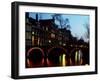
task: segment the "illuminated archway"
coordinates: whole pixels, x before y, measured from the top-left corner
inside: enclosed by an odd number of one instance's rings
[[[75,48],[71,51],[70,56],[70,65],[82,65],[83,61],[83,55],[82,50],[78,48]]]
[[[44,62],[44,53],[42,49],[38,47],[34,47],[32,48],[31,48],[28,50],[26,60],[27,58],[27,66],[30,67],[39,67],[43,66]]]
[[[67,64],[67,50],[65,48],[61,47],[53,47],[49,49],[47,55],[48,56],[47,63],[49,66],[66,66]]]

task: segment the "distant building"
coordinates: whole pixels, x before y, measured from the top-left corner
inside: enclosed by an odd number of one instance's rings
[[[66,28],[61,28],[63,29],[59,28],[58,27],[55,23],[55,20],[53,19],[38,19],[38,14],[36,14],[36,19],[34,19],[30,17],[29,18],[29,13],[26,13],[26,26],[25,24],[26,28],[26,46],[44,46],[49,45],[47,46],[52,45],[50,46],[61,45],[66,46],[66,45],[70,40],[72,37],[70,30],[66,30]]]

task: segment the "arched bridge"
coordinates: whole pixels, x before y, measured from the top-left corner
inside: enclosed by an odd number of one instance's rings
[[[89,47],[87,46],[82,45],[78,46],[76,45],[74,46],[70,45],[69,47],[61,46],[50,46],[52,47],[48,46],[36,47],[31,47],[27,48],[26,53],[26,67],[47,67],[62,66],[71,66],[80,65],[84,65],[89,64]]]

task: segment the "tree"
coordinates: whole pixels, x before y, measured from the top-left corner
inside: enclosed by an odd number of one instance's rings
[[[89,38],[90,30],[89,32],[90,28],[90,27],[88,23],[84,24],[84,25],[86,29],[86,33],[85,36],[89,42]]]
[[[59,27],[63,28],[70,29],[71,27],[69,23],[69,19],[67,17],[65,20],[61,14],[54,14],[52,15],[53,19],[54,19],[59,22]]]
[[[53,17],[53,19],[57,20],[59,23],[59,25],[62,29],[63,25],[63,19],[61,14],[56,14],[52,15]]]

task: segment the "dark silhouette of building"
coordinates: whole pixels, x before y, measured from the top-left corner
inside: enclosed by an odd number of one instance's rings
[[[26,13],[26,45],[29,46],[27,45],[31,46],[29,45],[36,46],[41,46],[52,45],[56,46],[54,45],[61,45],[66,46],[67,43],[72,37],[70,30],[66,30],[66,28],[61,28],[63,29],[59,28],[58,27],[55,23],[55,20],[53,19],[43,19],[39,20],[38,18],[38,14],[36,14],[36,19],[34,19],[30,17],[29,18],[29,13]]]

